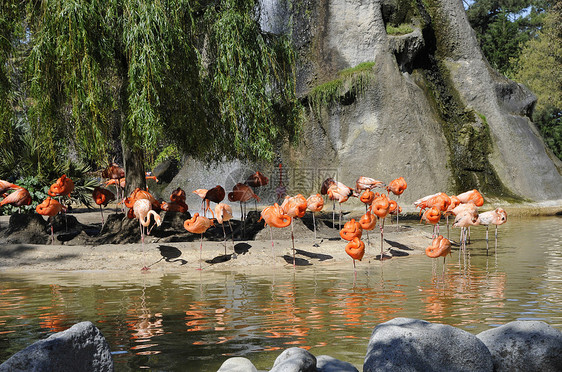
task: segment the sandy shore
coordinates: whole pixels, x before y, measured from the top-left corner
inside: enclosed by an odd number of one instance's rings
[[[256,236],[256,240],[226,240],[226,255],[224,242],[203,240],[202,250],[200,253],[200,239],[189,242],[159,242],[157,238],[148,237],[143,249],[142,244],[75,245],[7,244],[0,245],[0,270],[5,271],[47,271],[52,270],[75,271],[97,270],[112,271],[138,271],[145,265],[149,267],[151,272],[179,272],[201,268],[206,271],[213,270],[259,271],[277,267],[293,268],[292,247],[289,229],[273,229],[274,244],[272,248],[269,229],[265,228]],[[312,231],[297,223],[295,227],[295,262],[297,267],[304,267],[314,265],[352,264],[352,260],[345,252],[346,241],[339,239],[337,229],[319,228],[316,243]],[[406,221],[397,230],[396,225],[386,225],[384,236],[384,246],[385,254],[392,255],[395,260],[411,255],[422,254],[431,240],[431,236],[414,223]],[[356,265],[365,265],[375,260],[380,253],[380,234],[378,228],[368,234],[371,245],[367,247],[364,259]],[[98,213],[89,212],[74,214],[81,223],[88,224],[100,218]],[[9,216],[0,216],[0,230],[7,227]],[[365,233],[362,239],[367,242]]]
[[[138,271],[145,265],[149,267],[151,272],[181,272],[194,270],[200,267],[206,271],[246,271],[257,272],[275,267],[293,268],[292,247],[289,228],[273,229],[274,245],[272,249],[269,230],[266,228],[258,233],[254,240],[227,240],[226,247],[222,241],[204,241],[201,253],[199,239],[191,241],[169,242],[153,237],[149,237],[144,247],[140,243],[128,244],[76,245],[58,244],[52,245],[30,244],[0,244],[0,271],[49,271],[53,270],[72,271]],[[339,239],[338,229],[321,226],[316,242],[313,233],[299,221],[295,225],[296,266],[300,267],[343,264],[352,266],[352,261],[345,251],[346,241]],[[429,229],[420,225],[417,220],[401,221],[398,229],[387,220],[384,237],[384,251],[394,260],[422,254],[431,241]],[[562,209],[562,200],[507,207],[508,215],[517,216],[551,215],[559,213]],[[362,262],[357,262],[358,267],[372,263],[380,253],[380,234],[377,226],[369,235],[369,244]],[[90,225],[98,223],[100,213],[87,211],[78,212],[74,214],[80,223]],[[9,216],[0,216],[0,232],[5,231],[9,220]],[[367,238],[364,234],[362,239],[367,243]]]

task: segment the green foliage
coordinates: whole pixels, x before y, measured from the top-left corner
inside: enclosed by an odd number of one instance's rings
[[[390,24],[386,24],[386,31],[388,35],[403,35],[408,34],[414,31],[410,24],[401,24],[397,26],[394,26]]]
[[[320,109],[340,100],[342,96],[347,94],[356,95],[361,94],[369,84],[374,76],[373,69],[375,62],[364,62],[354,67],[339,71],[336,79],[327,82],[312,88],[308,95],[308,100],[314,112],[318,114]]]
[[[558,157],[562,160],[562,124],[561,120],[562,112],[562,4],[559,4],[547,12],[544,22],[544,27],[538,32],[536,37],[526,43],[519,58],[513,63],[519,67],[514,74],[514,79],[530,88],[536,95],[538,99],[533,116],[533,119],[548,145]]]

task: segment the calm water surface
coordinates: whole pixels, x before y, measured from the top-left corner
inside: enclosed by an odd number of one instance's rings
[[[84,320],[92,321],[108,339],[118,371],[145,369],[168,371],[216,371],[225,359],[232,356],[246,356],[260,369],[268,369],[282,350],[295,345],[308,349],[315,355],[327,354],[352,363],[361,371],[369,337],[375,325],[396,317],[412,317],[453,325],[475,334],[514,320],[542,320],[562,330],[562,217],[524,219],[510,218],[508,225],[500,226],[497,250],[494,245],[492,228],[489,255],[486,255],[485,228],[473,229],[469,256],[460,260],[456,249],[443,274],[442,260],[432,260],[424,256],[406,258],[371,264],[360,262],[356,274],[351,264],[327,267],[274,268],[265,276],[230,273],[190,272],[164,275],[153,273],[125,277],[93,272],[12,275],[0,272],[0,363],[29,344]],[[458,228],[451,231],[458,240]]]

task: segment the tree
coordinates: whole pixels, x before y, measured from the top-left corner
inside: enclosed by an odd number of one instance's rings
[[[562,159],[562,4],[559,3],[548,11],[544,20],[544,25],[535,38],[526,43],[518,59],[514,63],[518,68],[514,76],[517,81],[527,86],[536,94],[538,99],[533,116],[534,121],[544,137],[546,142],[559,158]]]
[[[296,135],[300,120],[300,111],[294,88],[293,53],[287,38],[262,33],[255,15],[259,0],[219,0],[215,1],[161,0],[154,1],[134,0],[46,0],[29,3],[12,24],[25,25],[16,36],[0,30],[10,42],[12,50],[23,49],[26,45],[30,50],[21,66],[27,73],[29,128],[51,153],[61,157],[82,156],[99,165],[107,162],[112,149],[112,139],[118,137],[122,145],[129,186],[144,185],[143,155],[158,150],[161,146],[172,143],[189,155],[209,161],[225,158],[273,159],[277,142]],[[19,9],[21,2],[14,0],[6,2]]]
[[[484,54],[492,66],[503,74],[510,74],[513,68],[510,62],[519,55],[522,45],[540,29],[545,11],[550,5],[549,0],[477,0],[467,5],[467,16],[477,36]]]

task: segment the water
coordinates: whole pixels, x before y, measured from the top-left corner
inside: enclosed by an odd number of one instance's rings
[[[322,267],[279,268],[261,276],[227,272],[192,272],[164,275],[153,273],[128,276],[98,272],[12,274],[0,273],[0,362],[29,344],[84,320],[92,321],[108,339],[118,371],[144,369],[174,371],[215,371],[230,356],[246,356],[260,369],[268,369],[282,350],[294,346],[306,348],[316,355],[327,354],[352,363],[361,370],[368,340],[375,325],[396,317],[410,317],[449,324],[475,334],[514,320],[542,320],[562,330],[562,218],[512,219],[499,229],[498,247],[494,250],[493,227],[490,232],[490,250],[487,256],[483,228],[473,229],[469,257],[460,261],[456,249],[443,275],[442,259],[432,260],[424,256],[392,260],[362,268],[355,274],[350,265]],[[456,228],[451,234],[459,236]]]

